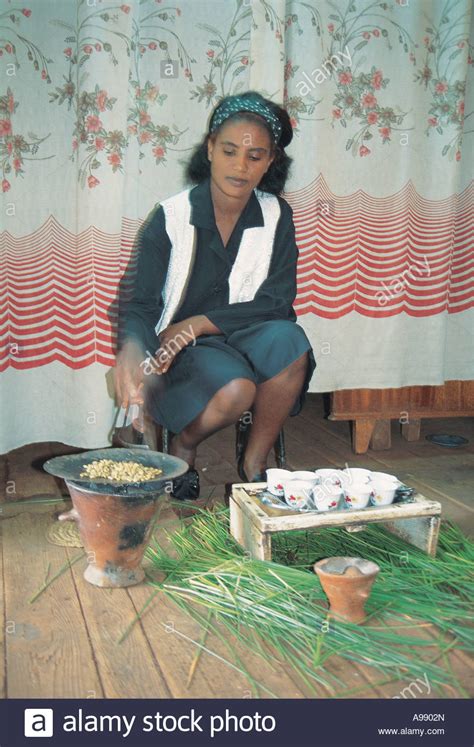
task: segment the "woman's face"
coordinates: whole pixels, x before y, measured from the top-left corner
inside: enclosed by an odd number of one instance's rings
[[[211,168],[211,179],[215,186],[228,197],[236,198],[240,201],[246,201],[272,163],[273,157],[270,137],[265,127],[252,122],[243,120],[239,122],[227,122],[219,130],[215,138],[209,138],[208,145],[208,156]]]

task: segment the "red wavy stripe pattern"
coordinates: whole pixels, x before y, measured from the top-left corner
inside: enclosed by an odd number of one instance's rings
[[[403,313],[415,317],[424,317],[444,312],[455,313],[474,307],[474,181],[462,193],[440,201],[425,200],[417,193],[411,182],[395,194],[385,198],[372,197],[361,190],[345,197],[338,197],[329,190],[323,178],[319,177],[312,184],[300,191],[289,193],[286,197],[293,209],[300,256],[298,267],[298,294],[295,306],[298,315],[311,313],[333,320],[354,311],[364,316],[381,318]]]
[[[335,196],[328,188],[323,178],[319,177],[305,189],[285,195],[293,209],[299,249],[297,315],[310,313],[332,320],[354,311],[364,316],[382,318],[403,312],[414,317],[424,317],[444,312],[455,313],[474,307],[474,181],[461,194],[439,201],[422,199],[410,182],[397,193],[385,198],[372,197],[360,190],[346,197]],[[113,365],[118,286],[130,261],[134,240],[141,221],[123,219],[121,234],[108,234],[92,226],[78,235],[68,231],[52,216],[32,234],[16,238],[5,230],[0,237],[0,372],[10,366],[16,369],[28,369],[58,361],[73,369],[80,369],[95,363]]]

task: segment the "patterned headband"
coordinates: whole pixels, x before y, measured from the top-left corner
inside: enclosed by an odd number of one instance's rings
[[[234,114],[246,111],[257,114],[264,118],[272,130],[274,142],[278,144],[282,130],[282,126],[279,120],[269,107],[265,103],[243,96],[234,96],[217,107],[211,119],[209,130],[210,133],[214,132],[224,121]]]

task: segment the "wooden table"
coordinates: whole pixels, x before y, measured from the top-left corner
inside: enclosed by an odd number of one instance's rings
[[[252,558],[271,561],[271,535],[277,532],[338,526],[352,532],[370,523],[381,523],[387,530],[432,556],[436,554],[441,512],[441,504],[427,499],[419,493],[415,494],[413,502],[397,503],[380,507],[375,506],[357,510],[342,510],[322,512],[293,512],[273,508],[262,503],[253,493],[265,488],[267,483],[250,483],[246,484],[234,484],[230,501],[230,532],[238,543],[247,550]]]

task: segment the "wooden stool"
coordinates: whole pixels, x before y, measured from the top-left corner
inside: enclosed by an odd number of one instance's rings
[[[350,531],[371,523],[380,523],[390,532],[434,557],[436,553],[441,511],[441,504],[427,499],[419,493],[415,494],[413,502],[407,503],[402,502],[383,506],[375,506],[357,510],[345,510],[303,513],[276,509],[262,503],[254,494],[266,487],[266,483],[233,484],[230,500],[230,532],[237,542],[248,551],[252,559],[271,560],[271,537],[273,533],[292,530],[317,529],[322,527],[339,526]]]

